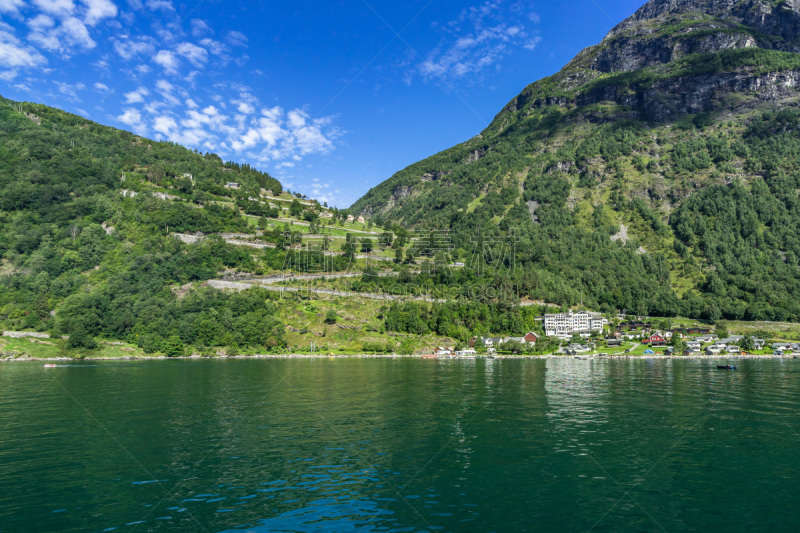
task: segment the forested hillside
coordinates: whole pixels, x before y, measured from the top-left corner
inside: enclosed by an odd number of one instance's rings
[[[592,308],[669,316],[682,315],[706,319],[800,320],[800,205],[800,111],[797,88],[800,77],[800,44],[791,29],[800,27],[800,8],[786,2],[652,1],[595,47],[585,50],[559,73],[531,85],[515,98],[481,135],[401,171],[359,200],[352,209],[380,222],[427,230],[451,230],[454,255],[468,258],[478,235],[487,242],[515,241],[515,257],[497,254],[485,258],[505,278],[522,288],[522,295],[570,306],[582,302]]]
[[[190,247],[171,237],[171,232],[235,232],[249,229],[238,208],[220,201],[227,181],[240,183],[239,195],[257,194],[262,187],[280,195],[282,185],[265,173],[223,162],[217,155],[196,153],[171,143],[154,142],[47,107],[0,100],[0,328],[47,331],[55,335],[72,335],[74,343],[92,344],[94,336],[130,340],[148,351],[178,351],[182,345],[279,347],[284,344],[284,328],[276,316],[272,293],[252,292],[230,295],[200,287],[181,300],[169,289],[173,286],[208,280],[224,269],[254,268],[252,253],[212,237]],[[176,201],[165,201],[165,194],[147,191],[169,191]]]

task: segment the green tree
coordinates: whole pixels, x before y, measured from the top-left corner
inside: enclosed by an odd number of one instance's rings
[[[744,351],[749,353],[754,351],[756,347],[755,346],[755,342],[752,336],[745,336],[742,340],[740,344],[740,348]]]
[[[303,207],[297,199],[294,199],[291,204],[289,208],[289,212],[291,216],[296,218],[300,216],[303,212]]]
[[[722,317],[722,313],[720,309],[716,304],[712,304],[709,308],[707,313],[708,319],[715,323],[718,320]]]
[[[97,348],[98,344],[94,338],[89,334],[85,328],[79,327],[71,333],[67,342],[66,347],[69,349],[81,349],[92,350]]]
[[[412,355],[416,349],[416,343],[411,339],[404,339],[401,343],[400,347],[397,353],[401,355]]]
[[[179,336],[175,335],[171,335],[171,336],[167,338],[164,344],[164,353],[169,357],[181,357],[185,354],[185,349],[184,345]]]
[[[683,340],[679,334],[675,333],[672,337],[670,344],[676,354],[682,354],[688,347],[687,343]]]
[[[342,251],[345,257],[352,258],[355,254],[357,250],[356,243],[352,235],[353,234],[348,233],[345,238],[345,242],[342,247]]]
[[[519,355],[523,353],[528,349],[521,343],[517,341],[510,340],[502,344],[502,350],[505,352],[509,352],[515,355]]]
[[[326,314],[325,319],[325,323],[331,325],[336,324],[338,319],[338,315],[335,310],[329,310]]]
[[[379,246],[383,249],[392,245],[393,241],[393,236],[391,232],[387,231],[383,232],[379,238]]]

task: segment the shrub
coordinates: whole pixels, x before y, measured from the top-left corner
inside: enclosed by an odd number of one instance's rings
[[[338,316],[335,310],[329,310],[326,314],[325,319],[325,323],[331,325],[336,324],[338,319]]]
[[[70,349],[83,349],[92,350],[97,348],[98,344],[94,338],[83,328],[78,328],[70,334],[70,336],[66,346]]]

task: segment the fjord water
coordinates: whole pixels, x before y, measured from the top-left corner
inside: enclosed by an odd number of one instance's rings
[[[338,532],[409,531],[657,531],[800,530],[800,361],[745,361],[736,372],[720,371],[708,361],[429,361],[405,360],[339,360],[173,361],[78,364],[47,370],[39,362],[0,365],[0,531],[315,531]]]

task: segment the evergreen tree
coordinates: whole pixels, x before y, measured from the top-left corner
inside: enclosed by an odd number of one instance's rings
[[[184,345],[179,336],[175,335],[171,335],[171,336],[167,338],[164,344],[164,353],[169,357],[181,357],[185,354],[185,349]]]

